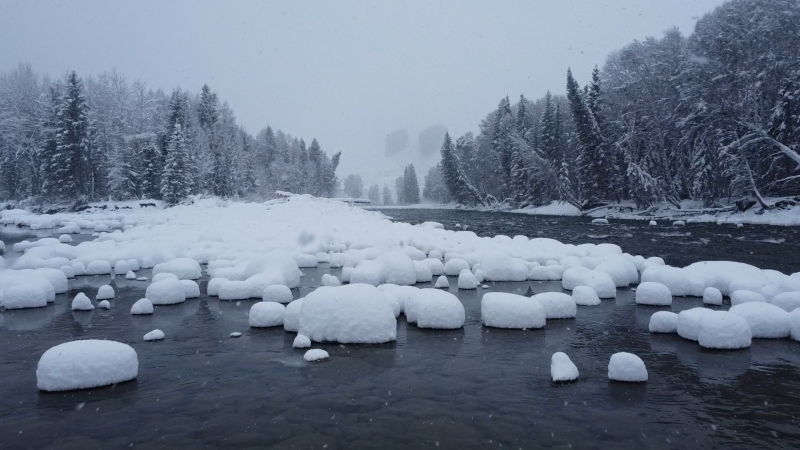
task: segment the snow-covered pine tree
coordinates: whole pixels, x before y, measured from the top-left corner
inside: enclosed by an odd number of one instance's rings
[[[507,96],[500,101],[497,109],[492,126],[492,149],[499,159],[500,164],[498,168],[501,172],[497,174],[502,181],[501,190],[501,195],[504,197],[511,195],[511,161],[513,150],[513,146],[511,142],[511,134],[514,130],[516,125],[508,96]]]
[[[580,144],[580,151],[578,172],[581,180],[581,197],[588,206],[604,198],[606,187],[604,177],[609,174],[603,172],[605,157],[603,153],[603,143],[593,116],[587,104],[584,94],[573,77],[570,68],[567,72],[567,96],[572,114],[573,121]]]
[[[404,177],[404,199],[406,204],[416,204],[420,203],[420,190],[415,168],[413,164],[409,164],[405,170]]]
[[[150,141],[143,147],[142,158],[142,163],[143,171],[141,177],[141,185],[140,190],[143,198],[150,199],[161,199],[161,179],[163,163],[161,155],[155,142]]]
[[[461,167],[460,162],[452,141],[448,133],[446,133],[441,150],[441,169],[444,182],[452,198],[458,203],[473,206],[483,203],[480,195],[476,188],[470,184]]]
[[[404,176],[400,176],[395,179],[395,193],[396,201],[397,205],[403,205],[407,203],[405,196],[405,185]]]
[[[391,191],[388,186],[384,185],[382,192],[382,204],[385,205],[392,205],[394,204],[392,196]]]
[[[57,139],[59,113],[61,106],[61,96],[59,84],[54,84],[50,86],[49,91],[47,114],[43,122],[44,136],[43,145],[40,152],[40,170],[42,181],[42,196],[49,201],[59,196],[60,181],[55,178],[55,173],[60,162],[57,151],[58,144]]]
[[[377,184],[373,184],[368,191],[368,198],[373,205],[380,205],[381,195],[380,189]]]
[[[308,184],[308,190],[310,194],[320,197],[324,195],[324,168],[323,163],[324,161],[323,152],[316,138],[314,138],[308,150],[309,167],[308,172],[309,177]]]
[[[56,141],[57,145],[51,166],[53,170],[49,175],[51,182],[55,189],[51,190],[58,198],[73,199],[90,194],[90,182],[91,168],[87,166],[90,159],[88,108],[83,92],[83,83],[73,70],[67,77],[61,96],[56,129]]]
[[[161,188],[160,192],[163,199],[167,205],[174,205],[180,202],[190,195],[192,191],[192,178],[189,169],[189,158],[188,151],[181,124],[176,122],[174,131],[169,141],[168,149],[161,181]]]

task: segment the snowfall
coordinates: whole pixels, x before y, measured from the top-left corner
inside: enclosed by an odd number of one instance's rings
[[[565,292],[540,293],[531,297],[505,293],[486,293],[481,300],[481,322],[487,327],[520,330],[542,328],[551,320],[571,320],[586,309],[616,297],[618,288],[636,289],[636,306],[651,312],[650,332],[675,334],[705,348],[732,350],[749,347],[753,339],[800,339],[800,273],[786,274],[731,261],[709,261],[673,268],[657,256],[630,255],[614,244],[563,244],[552,239],[517,236],[480,237],[469,231],[452,231],[433,221],[415,225],[390,221],[385,215],[336,201],[296,195],[261,203],[241,203],[196,197],[192,203],[169,208],[93,209],[87,212],[39,215],[16,209],[0,212],[0,224],[50,231],[59,236],[15,243],[0,259],[0,309],[47,308],[59,294],[68,293],[74,314],[90,314],[95,307],[110,307],[116,292],[108,285],[93,293],[69,292],[69,278],[103,275],[141,280],[136,271],[153,268],[144,297],[133,305],[129,314],[158,314],[159,310],[200,297],[200,278],[208,277],[207,294],[223,301],[255,300],[248,318],[251,327],[283,327],[286,333],[297,333],[294,346],[302,350],[321,343],[376,344],[396,341],[399,316],[418,328],[451,330],[465,327],[465,308],[457,296],[443,289],[413,287],[422,282],[448,287],[452,281],[460,290],[474,290],[486,282],[560,281]],[[126,344],[110,341],[80,340],[60,344],[41,355],[36,375],[39,389],[56,391],[109,385],[138,377],[138,354]],[[648,378],[646,362],[631,353],[608,354],[608,379],[624,382],[645,382]],[[317,289],[300,299],[292,300],[292,289],[299,287],[303,269],[320,265],[342,269],[341,279],[328,274]],[[554,353],[551,372],[554,381],[578,380],[578,370],[565,353]],[[696,297],[698,307],[676,314],[665,310],[675,296]],[[75,244],[67,235],[93,231],[94,240]],[[306,362],[329,358],[325,351],[314,349],[305,354]],[[167,346],[170,338],[158,329],[143,338],[160,341]],[[734,305],[727,312],[715,309],[723,295]]]

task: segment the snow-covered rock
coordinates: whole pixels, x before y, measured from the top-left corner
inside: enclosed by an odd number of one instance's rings
[[[534,281],[557,281],[562,279],[564,272],[566,268],[560,265],[547,265],[545,266],[541,266],[533,267],[528,275],[528,279]]]
[[[610,380],[627,382],[644,382],[648,380],[648,373],[645,365],[641,358],[633,354],[625,352],[618,352],[611,356],[608,367],[608,377]]]
[[[321,286],[330,286],[334,287],[337,286],[341,286],[341,282],[340,281],[336,276],[329,274],[323,274],[321,278],[321,283],[320,281]]]
[[[180,279],[195,280],[201,278],[202,274],[200,265],[195,259],[183,257],[185,258],[176,258],[167,262],[156,264],[152,269],[154,275],[161,273],[171,273],[176,275]]]
[[[473,273],[469,269],[464,269],[459,273],[458,282],[458,288],[465,290],[477,289],[478,283],[477,279]]]
[[[415,267],[417,276],[416,280],[418,284],[422,282],[426,283],[431,281],[433,277],[433,273],[429,264],[423,260],[414,260],[413,263]]]
[[[109,310],[111,307],[110,302],[107,301],[109,300],[103,300],[99,302],[98,305],[99,308]]]
[[[154,308],[152,302],[146,298],[142,298],[133,304],[131,308],[131,315],[146,315],[153,314]]]
[[[45,391],[60,391],[89,388],[109,385],[126,381],[136,378],[138,374],[138,358],[135,350],[126,344],[107,340],[80,340],[60,344],[46,351],[42,356],[39,361],[36,373],[38,389]]]
[[[115,263],[114,268],[114,274],[117,275],[123,275],[127,273],[127,272],[131,270],[131,266],[128,262],[124,260],[120,260]]]
[[[677,333],[678,314],[667,311],[658,311],[651,316],[649,324],[649,331],[652,333]]]
[[[308,337],[301,334],[298,334],[295,338],[293,342],[293,347],[296,348],[308,348],[312,345],[311,341]]]
[[[748,323],[753,338],[784,338],[789,336],[791,327],[788,313],[780,307],[769,303],[761,302],[747,302],[736,305],[730,308],[730,313],[736,314],[744,318]]]
[[[701,347],[716,349],[736,349],[749,347],[751,344],[751,330],[747,322],[743,317],[728,311],[708,311],[700,317],[698,325],[698,342]]]
[[[731,301],[731,305],[734,306],[746,303],[753,302],[766,302],[765,297],[761,293],[753,291],[741,289],[734,291],[730,294]]]
[[[469,270],[470,266],[465,260],[458,258],[452,258],[444,264],[444,274],[450,276],[458,276],[462,270]]]
[[[184,289],[185,297],[186,299],[199,298],[200,296],[200,289],[198,283],[192,280],[179,280]]]
[[[392,309],[383,295],[376,287],[364,284],[351,284],[346,286],[332,287],[321,287],[307,295],[304,299],[301,307],[298,332],[309,337],[313,342],[363,343],[381,343],[396,340],[396,320]]]
[[[406,303],[418,293],[419,289],[411,286],[400,286],[392,284],[384,284],[377,287],[382,292],[395,313],[395,317],[398,317],[400,313],[405,312]]]
[[[166,337],[163,331],[159,329],[156,329],[151,331],[144,335],[143,340],[146,341],[162,340]]]
[[[616,298],[616,286],[611,276],[604,272],[593,270],[591,270],[580,275],[579,275],[576,286],[581,285],[590,287],[595,290],[599,298],[604,299]]]
[[[692,270],[663,265],[657,265],[649,267],[642,272],[641,279],[642,282],[657,282],[667,286],[673,296],[689,296],[702,297],[706,285],[706,281],[703,275]]]
[[[59,236],[59,242],[64,243],[70,243],[74,240],[73,239],[69,234],[63,234]]]
[[[516,329],[532,329],[545,327],[546,321],[546,315],[543,306],[535,299],[519,295],[507,293],[488,293],[483,295],[481,302],[481,318],[484,325],[492,327]]]
[[[790,332],[791,338],[795,340],[800,341],[800,308],[798,308],[789,313],[790,325]]]
[[[682,311],[678,315],[678,322],[676,330],[679,336],[685,339],[697,341],[698,337],[698,329],[700,317],[704,314],[713,310],[706,308],[698,307]]]
[[[265,302],[290,303],[292,301],[293,297],[291,290],[287,286],[281,285],[274,285],[268,286],[263,290],[262,296],[262,300]]]
[[[672,304],[672,295],[670,289],[663,284],[655,282],[643,282],[638,285],[636,292],[635,298],[636,304],[659,306],[668,306]]]
[[[444,265],[440,259],[435,259],[429,258],[422,261],[428,265],[431,270],[432,276],[442,276],[445,272]]]
[[[155,275],[152,277],[151,282],[155,283],[164,280],[170,279],[179,280],[179,279],[176,274],[164,272]]]
[[[151,283],[147,288],[144,296],[151,301],[153,305],[167,305],[181,303],[185,301],[186,295],[184,287],[180,280],[172,278]]]
[[[788,312],[791,312],[799,307],[800,307],[800,292],[785,292],[775,295],[769,302],[779,307]]]
[[[68,292],[68,280],[66,275],[60,270],[52,268],[38,268],[32,272],[37,276],[45,279],[52,284],[55,294],[60,294]]]
[[[71,304],[71,309],[74,311],[89,311],[95,309],[90,300],[84,293],[81,292],[76,295]]]
[[[131,270],[130,270],[126,273],[125,278],[127,280],[136,280],[137,277],[135,273]]]
[[[327,351],[320,349],[312,349],[305,352],[303,359],[308,362],[313,362],[321,360],[328,359],[329,355]]]
[[[100,300],[113,299],[115,295],[114,289],[109,285],[104,285],[99,288],[96,296],[96,300]]]
[[[480,264],[480,268],[486,281],[526,281],[531,271],[522,259],[513,257],[505,253],[497,252],[487,252],[481,257]]]
[[[601,304],[601,300],[599,298],[595,290],[588,286],[576,286],[572,292],[572,298],[576,305],[581,306],[595,306]]]
[[[250,298],[254,298],[252,285],[246,281],[232,280],[224,282],[219,286],[218,294],[219,300],[244,300]]]
[[[573,290],[576,286],[580,285],[579,283],[581,276],[591,271],[589,268],[581,266],[575,266],[567,269],[563,272],[562,277],[562,285],[563,289],[568,290]]]
[[[86,267],[86,275],[108,275],[112,273],[112,269],[111,265],[108,261],[102,260],[96,260],[90,262]]]
[[[420,289],[415,296],[418,301],[416,305],[416,323],[419,328],[454,329],[463,327],[465,320],[465,311],[463,305],[456,296],[445,291],[434,289]]]
[[[207,287],[207,296],[219,296],[219,290],[222,284],[231,280],[225,278],[213,278],[208,281]]]
[[[1,286],[0,289],[0,304],[7,309],[17,309],[46,307],[48,302],[48,294],[43,285],[45,283],[22,283],[10,286],[3,291]]]
[[[283,304],[272,301],[264,301],[253,304],[249,313],[249,325],[252,327],[271,327],[284,325],[284,316],[286,308]]]
[[[400,252],[388,252],[380,255],[377,260],[381,267],[382,274],[379,284],[383,283],[401,285],[412,285],[417,283],[417,270],[413,260],[407,254]]]
[[[714,287],[706,287],[703,292],[703,303],[709,305],[722,305],[723,298],[722,294],[720,290]]]
[[[284,327],[285,331],[290,332],[298,332],[300,315],[303,302],[303,298],[292,301],[286,307],[284,314]]]
[[[575,318],[577,311],[577,305],[570,295],[557,292],[547,292],[534,295],[531,299],[537,301],[542,305],[547,319],[564,319]]]
[[[445,275],[440,275],[437,279],[435,283],[435,288],[448,289],[449,289],[450,286],[449,281]]]
[[[551,358],[551,377],[554,382],[571,381],[578,379],[579,375],[579,371],[575,365],[571,360],[566,353],[560,352],[555,352]]]

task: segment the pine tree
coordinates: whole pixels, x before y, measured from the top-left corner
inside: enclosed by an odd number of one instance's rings
[[[394,203],[392,197],[391,191],[388,186],[384,186],[382,192],[382,201],[383,205],[393,205]]]
[[[512,170],[511,191],[514,195],[514,200],[519,204],[525,203],[528,195],[529,187],[529,179],[528,172],[523,155],[519,149],[515,149],[512,154],[512,162],[511,160]]]
[[[218,107],[218,102],[216,93],[211,93],[210,89],[208,85],[203,85],[200,96],[200,102],[198,106],[198,124],[203,128],[208,129],[216,125],[219,118]]]
[[[403,205],[407,203],[405,196],[405,183],[404,176],[400,176],[395,179],[395,193],[396,201],[397,205]]]
[[[61,104],[61,95],[58,84],[53,84],[49,90],[49,102],[47,114],[44,124],[44,142],[40,152],[40,159],[41,163],[40,172],[42,175],[42,196],[47,199],[54,199],[60,195],[60,181],[55,176],[58,167],[60,163],[58,156],[57,149],[58,144],[57,140],[58,126]]]
[[[609,174],[603,172],[606,165],[602,138],[591,111],[586,101],[588,94],[584,94],[568,68],[567,77],[567,94],[577,135],[580,143],[579,168],[579,173],[581,181],[581,195],[587,204],[592,204],[603,198],[606,190],[604,176]]]
[[[324,193],[324,178],[323,153],[318,141],[314,138],[308,150],[309,168],[309,178],[308,182],[309,188],[309,193],[315,196],[321,197]]]
[[[521,93],[517,109],[516,130],[519,136],[524,138],[528,134],[528,129],[527,104],[526,106],[527,101],[522,93]]]
[[[189,169],[189,156],[181,124],[177,122],[174,132],[170,139],[161,182],[161,194],[163,199],[167,205],[175,205],[190,195],[192,191],[192,179]]]
[[[144,147],[142,155],[142,164],[143,168],[141,190],[143,197],[150,199],[161,199],[161,186],[162,160],[160,152],[154,142],[149,142]]]
[[[483,204],[481,197],[476,188],[471,185],[460,166],[460,161],[448,132],[444,140],[441,150],[441,169],[445,184],[451,196],[457,203],[461,204],[474,206],[479,204]]]
[[[506,196],[511,194],[510,188],[511,184],[511,160],[513,151],[511,139],[511,134],[514,130],[515,125],[510,103],[509,98],[505,97],[500,102],[497,110],[495,114],[492,130],[493,135],[492,142],[492,149],[499,159],[500,164],[499,168],[500,172],[499,175],[502,182],[501,195]]]
[[[370,201],[373,205],[380,205],[381,195],[380,189],[378,185],[374,183],[370,188],[368,192],[368,197]]]
[[[420,203],[420,191],[419,184],[415,169],[413,164],[409,164],[405,170],[403,179],[404,191],[404,199],[406,204],[415,204]]]
[[[88,164],[90,160],[88,109],[83,92],[83,84],[74,71],[68,75],[60,101],[56,130],[56,147],[54,156],[51,164],[52,170],[49,174],[54,193],[61,198],[73,199],[81,196],[90,194],[90,168]]]

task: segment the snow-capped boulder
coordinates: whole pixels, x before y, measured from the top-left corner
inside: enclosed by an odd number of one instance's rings
[[[649,323],[649,331],[652,333],[677,333],[678,314],[667,311],[658,311],[651,316]]]
[[[293,342],[293,347],[296,348],[308,348],[312,345],[311,341],[308,337],[301,334],[298,334],[295,338]]]
[[[284,314],[284,327],[285,331],[290,332],[297,332],[299,328],[299,322],[301,310],[304,298],[300,298],[302,299],[295,300],[291,302],[287,305]]]
[[[581,266],[574,266],[564,271],[562,275],[562,285],[563,289],[568,290],[572,290],[579,285],[580,278],[585,274],[591,271],[589,268]]]
[[[153,314],[154,308],[152,302],[146,298],[142,298],[133,304],[131,308],[131,315],[146,315]]]
[[[590,287],[595,290],[599,298],[604,299],[616,298],[616,286],[611,276],[604,272],[593,270],[584,273],[578,277],[577,285],[582,285]]]
[[[293,297],[291,290],[287,286],[281,285],[274,285],[268,286],[263,290],[262,296],[262,300],[265,302],[290,303],[292,301]]]
[[[689,296],[702,297],[706,284],[705,278],[700,274],[696,273],[691,270],[663,265],[658,265],[649,267],[642,272],[641,279],[642,282],[657,282],[667,286],[673,296]]]
[[[90,388],[120,383],[136,378],[138,374],[138,358],[134,349],[125,344],[108,340],[80,340],[60,344],[46,351],[39,360],[36,373],[38,389],[45,391],[61,391]]]
[[[185,297],[186,299],[199,298],[200,294],[200,289],[198,283],[192,280],[179,280],[184,289]]]
[[[484,325],[492,327],[516,329],[532,329],[545,327],[546,321],[546,316],[544,308],[537,300],[520,295],[505,293],[488,293],[483,295],[481,302],[481,318]]]
[[[709,305],[722,305],[723,298],[722,294],[720,290],[714,287],[706,287],[703,292],[703,303]]]
[[[213,278],[208,281],[207,287],[207,296],[218,296],[221,285],[226,282],[231,281],[225,278]]]
[[[788,312],[791,312],[796,309],[800,307],[800,292],[785,292],[774,296],[769,302],[779,307]]]
[[[663,284],[655,282],[642,282],[637,288],[635,298],[636,304],[658,306],[668,306],[672,304],[672,295],[669,288]]]
[[[354,284],[368,284],[374,286],[380,285],[384,281],[383,272],[383,264],[375,260],[363,260],[350,272],[349,279],[349,283]],[[343,269],[343,279],[345,276],[345,272]],[[414,276],[416,280],[416,271],[414,271]]]
[[[751,344],[751,330],[747,322],[743,317],[728,311],[709,311],[701,315],[698,324],[698,342],[701,347],[716,349],[736,349],[749,347]]]
[[[551,358],[551,377],[553,382],[572,381],[578,379],[579,375],[579,371],[575,365],[571,360],[566,353],[560,352],[555,352]]]
[[[485,280],[492,281],[526,281],[531,271],[522,259],[512,257],[505,253],[495,252],[488,252],[481,257],[480,264],[480,269],[483,273]]]
[[[713,310],[706,308],[698,307],[682,311],[678,315],[678,322],[676,330],[679,336],[685,339],[697,341],[698,337],[698,332],[699,320],[702,315]]]
[[[400,286],[392,284],[384,284],[377,287],[382,292],[392,308],[395,314],[395,317],[398,317],[400,313],[404,312],[408,301],[416,295],[419,289],[411,286]]]
[[[608,377],[610,380],[627,382],[644,382],[648,380],[648,373],[645,365],[641,358],[633,354],[625,352],[618,352],[611,356],[608,367]]]
[[[71,309],[74,311],[90,311],[95,309],[90,300],[84,293],[81,292],[76,295],[71,304]]]
[[[111,306],[109,301],[107,300],[103,300],[99,302],[98,305],[99,308],[108,310],[111,309]]]
[[[310,293],[304,298],[300,312],[299,333],[309,337],[313,342],[363,343],[381,343],[396,340],[396,320],[392,309],[383,295],[376,287],[364,284],[352,284],[347,286],[331,287],[321,287]]]
[[[469,269],[464,269],[459,273],[458,282],[458,289],[468,290],[477,289],[478,283],[477,279],[473,273]]]
[[[384,283],[400,285],[412,285],[417,283],[417,270],[413,260],[407,254],[400,252],[388,252],[380,255],[377,260],[382,267],[382,273],[381,278],[378,284]]]
[[[734,306],[746,303],[755,302],[766,302],[765,297],[761,293],[753,291],[747,290],[737,290],[732,292],[730,296],[731,300],[731,305]]]
[[[114,299],[115,295],[114,289],[109,285],[104,285],[99,288],[96,296],[96,300]]]
[[[454,329],[463,327],[465,320],[465,311],[463,305],[456,296],[445,291],[434,289],[420,289],[415,296],[417,300],[416,307],[416,323],[419,328]]]
[[[572,292],[572,298],[576,305],[581,306],[595,306],[601,304],[601,300],[599,298],[595,290],[588,286],[576,286]]]
[[[470,266],[465,260],[458,258],[451,258],[444,266],[444,274],[450,276],[455,276],[459,275],[462,270],[469,270]]]
[[[96,260],[90,262],[86,267],[86,275],[108,275],[112,273],[112,269],[111,265],[108,261],[102,260]]]
[[[539,302],[545,311],[546,319],[564,319],[575,318],[577,311],[577,307],[575,302],[570,295],[557,292],[547,292],[534,295],[532,299]]]
[[[442,276],[445,272],[444,265],[440,259],[435,259],[429,258],[422,261],[428,265],[431,270],[432,276]]]
[[[307,351],[304,355],[304,360],[308,362],[313,362],[328,359],[329,355],[327,351],[320,349],[312,349]]]
[[[330,286],[334,287],[337,286],[341,286],[341,282],[340,281],[336,276],[329,274],[323,274],[320,282],[321,286]]]
[[[284,305],[278,302],[270,301],[264,301],[253,304],[249,313],[249,325],[252,327],[271,327],[284,325],[284,316],[286,308]]]
[[[114,268],[114,274],[117,275],[124,275],[129,271],[131,270],[131,266],[128,262],[124,260],[120,260],[115,263]]]
[[[433,277],[433,273],[429,264],[423,260],[414,260],[413,263],[415,267],[416,271],[416,281],[419,283],[423,282],[426,283],[431,281]]]
[[[253,292],[252,285],[246,281],[232,280],[221,283],[220,288],[219,286],[218,296],[220,300],[244,300],[249,298],[253,298]]]
[[[36,276],[43,278],[50,282],[52,284],[55,294],[60,294],[68,292],[68,280],[66,274],[60,270],[52,268],[38,268],[33,271]]]
[[[791,327],[788,313],[780,307],[769,303],[761,302],[747,302],[731,307],[730,313],[736,314],[744,318],[748,323],[753,338],[784,338],[789,336]]]
[[[48,294],[43,285],[44,283],[21,283],[10,286],[0,293],[0,304],[8,310],[15,309],[46,307],[48,302]]]
[[[435,283],[435,288],[448,289],[450,286],[449,281],[445,275],[443,275],[438,277]]]
[[[175,274],[171,273],[163,272],[165,273],[160,273],[153,276],[151,280],[153,283],[164,280],[169,279],[179,280],[179,279]]]
[[[161,273],[171,273],[176,275],[180,279],[195,280],[201,278],[202,274],[200,264],[195,260],[191,258],[176,258],[167,262],[156,264],[152,269],[154,275]]]
[[[135,273],[131,270],[129,270],[125,275],[125,279],[128,280],[136,280],[137,277]]]
[[[155,329],[145,334],[143,338],[144,341],[149,341],[162,340],[165,338],[165,334],[162,330],[158,329]]]
[[[528,275],[528,279],[534,281],[557,281],[562,279],[564,271],[567,269],[560,265],[547,265],[545,266],[541,266],[533,267]]]
[[[145,297],[151,301],[153,305],[165,305],[181,303],[185,301],[186,296],[184,287],[180,280],[171,278],[152,283],[146,288]]]

